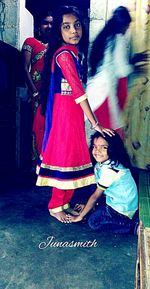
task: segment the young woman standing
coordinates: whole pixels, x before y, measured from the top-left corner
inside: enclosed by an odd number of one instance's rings
[[[111,129],[106,129],[101,126],[96,119],[91,110],[81,81],[81,68],[78,56],[78,49],[82,50],[84,42],[84,29],[79,11],[74,7],[63,6],[58,12],[53,25],[51,33],[51,40],[49,44],[50,48],[47,57],[47,64],[45,70],[45,77],[49,76],[48,71],[51,66],[50,79],[50,88],[47,100],[46,109],[46,124],[42,151],[37,182],[37,186],[52,186],[52,196],[48,205],[49,213],[63,223],[68,221],[65,212],[69,207],[69,203],[74,193],[74,189],[86,186],[95,183],[95,178],[86,140],[84,122],[84,112],[91,123],[91,128],[101,132],[105,132],[111,135],[112,133]],[[49,81],[45,80],[45,84],[49,87]],[[41,92],[46,95],[46,87]]]

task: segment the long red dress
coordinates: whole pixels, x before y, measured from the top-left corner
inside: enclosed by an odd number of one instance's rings
[[[52,70],[54,77],[54,83],[50,85],[50,89],[54,89],[54,98],[52,114],[52,120],[51,129],[48,129],[49,123],[49,104],[47,105],[46,120],[46,125],[42,156],[42,161],[39,170],[37,181],[37,186],[51,186],[63,190],[69,190],[89,185],[95,183],[95,179],[86,140],[84,121],[84,114],[80,105],[80,102],[87,98],[86,97],[79,75],[79,68],[78,51],[76,47],[71,45],[65,45],[56,51],[53,59]]]
[[[46,45],[40,42],[40,41],[33,37],[30,37],[25,40],[23,45],[22,50],[27,51],[31,53],[31,68],[30,73],[34,84],[38,91],[40,90],[41,86],[41,76],[44,66],[44,57],[47,50]],[[36,154],[36,149],[39,155],[41,152],[43,138],[45,126],[45,120],[44,116],[41,115],[40,110],[39,100],[37,97],[33,97],[33,95],[29,90],[30,102],[34,116],[32,129],[35,139],[35,147],[33,149],[34,158]],[[33,141],[33,147],[34,143]]]

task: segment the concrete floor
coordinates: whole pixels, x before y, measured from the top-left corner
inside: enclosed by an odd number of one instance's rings
[[[0,192],[1,198],[0,209],[1,207],[0,230],[0,246],[1,250],[0,257],[0,288],[3,289],[134,289],[137,246],[137,237],[94,232],[85,224],[80,223],[74,224],[63,224],[48,215],[47,205],[50,195],[49,188],[36,188],[28,177],[23,179],[19,176],[12,180],[3,181]],[[91,247],[71,247],[76,241],[81,242],[91,241]],[[55,247],[51,240],[56,241],[55,245],[60,242],[68,247]]]

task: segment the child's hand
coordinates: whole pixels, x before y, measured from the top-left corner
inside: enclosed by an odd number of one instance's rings
[[[66,217],[67,217],[67,222],[69,223],[82,221],[82,217],[80,215],[78,216],[73,216],[68,214]]]
[[[74,208],[74,210],[75,210],[80,213],[82,212],[85,206],[84,204],[76,204]]]

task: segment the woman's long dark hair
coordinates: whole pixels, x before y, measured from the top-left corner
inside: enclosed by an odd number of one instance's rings
[[[78,46],[80,51],[84,54],[84,51],[86,51],[86,46],[85,44],[87,39],[86,36],[86,31],[83,22],[83,18],[79,11],[76,7],[72,6],[61,6],[58,10],[54,16],[53,21],[53,25],[51,31],[49,42],[49,48],[46,54],[45,60],[45,64],[42,76],[41,100],[41,102],[43,115],[45,113],[45,109],[49,90],[50,77],[51,73],[51,69],[52,59],[54,54],[58,48],[62,46],[63,41],[61,33],[61,25],[63,20],[63,16],[67,14],[71,14],[76,16],[79,20],[81,22],[82,28],[83,34],[82,32],[82,37]]]
[[[109,134],[104,133],[104,137],[100,132],[96,132],[91,136],[90,151],[91,160],[94,166],[96,164],[96,160],[94,158],[92,154],[93,145],[94,143],[94,139],[97,138],[101,137],[107,141],[108,143],[108,155],[110,160],[113,164],[117,166],[120,164],[127,168],[131,168],[131,165],[129,157],[124,145],[124,144],[120,136],[115,131],[115,135],[111,136],[107,135]]]
[[[107,21],[104,27],[97,36],[93,43],[90,54],[89,58],[89,62],[91,70],[90,72],[91,76],[95,75],[97,68],[98,65],[102,65],[103,61],[104,53],[108,39],[113,40],[116,34],[122,33],[122,32],[124,28],[125,27],[130,24],[131,20],[131,18],[129,12],[126,7],[120,6],[115,10],[114,11],[112,17]]]

